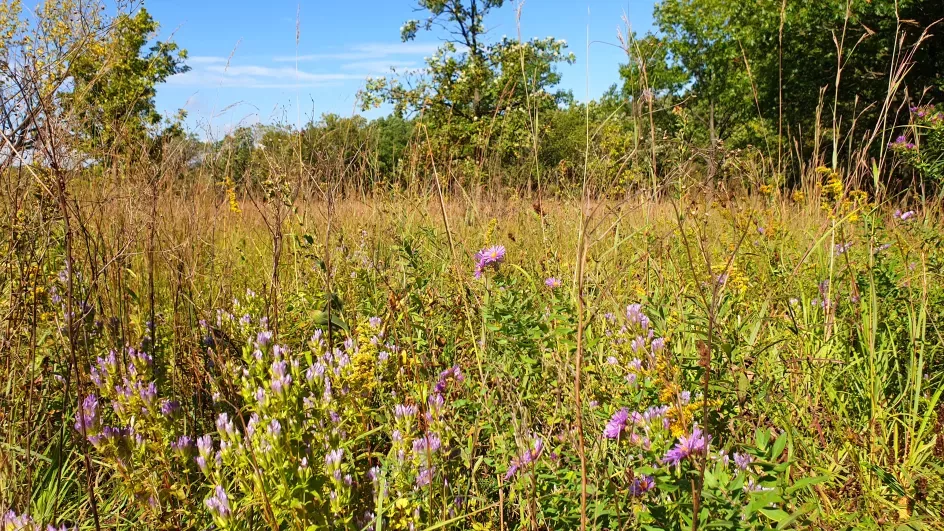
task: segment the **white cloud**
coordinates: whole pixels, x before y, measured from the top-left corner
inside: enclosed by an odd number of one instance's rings
[[[371,75],[388,74],[392,67],[401,71],[421,69],[421,56],[432,54],[438,47],[438,43],[410,43],[363,43],[349,46],[335,52],[304,55],[297,58],[299,62],[323,61],[324,66],[317,72],[295,68],[295,56],[282,56],[271,59],[274,64],[237,64],[232,64],[229,58],[221,56],[193,56],[186,60],[192,69],[188,72],[170,77],[167,83],[179,86],[206,88],[224,87],[266,89],[294,89],[333,86],[340,86],[353,81],[361,82]]]
[[[400,71],[417,69],[420,65],[413,61],[393,61],[375,60],[373,61],[357,61],[343,64],[339,67],[343,70],[350,70],[366,72],[371,74],[390,73],[392,68],[394,68]]]
[[[205,66],[196,68],[186,73],[173,76],[168,79],[169,83],[181,86],[214,87],[269,88],[289,89],[339,85],[347,81],[363,81],[369,74],[365,72],[342,72],[314,73],[289,67],[271,67],[259,65],[232,65],[210,64]]]
[[[305,62],[325,60],[374,60],[394,56],[421,56],[433,54],[441,46],[437,43],[425,43],[409,42],[407,43],[364,43],[351,46],[342,51],[337,52],[306,54],[297,56],[278,56],[272,59],[276,62]]]

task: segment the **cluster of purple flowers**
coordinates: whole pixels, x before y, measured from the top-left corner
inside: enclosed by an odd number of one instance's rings
[[[736,467],[741,470],[748,470],[754,461],[753,456],[749,454],[743,453],[734,452],[732,456]]]
[[[904,222],[910,220],[915,216],[915,212],[910,210],[904,212],[898,208],[894,213],[894,217],[899,220]]]
[[[464,381],[464,375],[458,365],[455,365],[441,372],[434,389],[434,393],[441,395],[445,393],[448,387],[449,381],[455,381],[456,383],[460,383]]]
[[[825,279],[818,284],[819,297],[815,298],[811,301],[811,304],[825,309],[829,308],[831,305],[829,297],[829,288],[830,284],[828,279]]]
[[[603,430],[604,438],[620,440],[628,433],[627,440],[632,444],[641,446],[648,451],[651,443],[649,436],[653,424],[657,423],[665,429],[668,420],[665,416],[669,406],[656,407],[654,406],[642,413],[634,411],[630,412],[627,408],[623,408],[614,413]]]
[[[852,246],[852,242],[846,242],[844,243],[839,243],[834,246],[835,254],[840,255],[845,253],[850,250]]]
[[[293,380],[291,375],[288,370],[289,366],[288,362],[282,360],[278,360],[273,362],[270,368],[271,377],[270,388],[275,395],[280,396],[284,394],[288,387],[292,384]]]
[[[216,485],[213,491],[213,494],[205,500],[205,504],[212,514],[217,517],[223,519],[227,518],[231,514],[231,510],[228,495],[222,486]]]
[[[543,452],[544,446],[543,440],[539,437],[534,436],[530,447],[519,455],[512,459],[506,472],[505,479],[506,481],[510,479],[521,469],[533,464],[539,459]]]
[[[682,435],[676,445],[667,452],[662,459],[662,463],[669,466],[674,466],[678,465],[685,459],[694,455],[702,455],[706,454],[711,440],[711,436],[703,433],[702,429],[695,424],[690,435]]]
[[[497,270],[500,264],[504,261],[506,253],[505,247],[501,245],[495,245],[483,249],[475,254],[476,268],[475,266],[474,277],[480,279],[484,271],[489,268]]]
[[[905,135],[900,135],[892,142],[888,144],[888,147],[898,150],[913,150],[917,148],[916,144],[909,141]]]
[[[932,106],[911,106],[909,109],[912,115],[922,122],[928,122],[932,124],[937,124],[944,123],[944,112],[939,111],[935,112],[935,108]]]
[[[0,531],[74,531],[77,527],[69,527],[64,524],[57,527],[51,524],[47,525],[45,528],[40,524],[35,522],[28,514],[18,515],[11,510],[0,515]]]

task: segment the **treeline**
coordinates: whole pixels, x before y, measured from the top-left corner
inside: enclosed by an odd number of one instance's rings
[[[298,131],[274,125],[238,129],[209,148],[216,178],[237,185],[265,177],[273,151],[307,163],[315,173],[324,168],[342,169],[345,188],[424,185],[434,168],[456,185],[498,185],[565,193],[590,182],[596,192],[619,194],[638,186],[665,186],[689,178],[716,180],[753,187],[790,185],[824,166],[861,186],[903,186],[941,182],[941,149],[933,141],[942,126],[933,103],[940,100],[944,86],[944,3],[927,0],[852,2],[790,2],[771,0],[743,3],[720,0],[662,0],[655,5],[656,33],[619,36],[628,61],[618,67],[622,81],[597,100],[584,105],[559,88],[558,63],[575,61],[563,41],[552,39],[490,41],[485,34],[488,13],[503,6],[502,0],[420,0],[419,7],[427,18],[407,22],[402,28],[404,41],[432,28],[445,28],[446,44],[428,60],[424,72],[369,80],[361,96],[364,109],[386,104],[394,109],[390,116],[371,121],[328,115]],[[916,146],[908,154],[898,144]],[[921,146],[922,164],[914,159]],[[909,142],[895,144],[903,134]]]
[[[235,195],[250,187],[332,187],[343,192],[430,186],[436,176],[445,187],[511,187],[525,192],[570,193],[589,187],[593,194],[619,195],[638,187],[662,188],[715,181],[749,188],[790,186],[819,174],[824,167],[856,186],[895,189],[944,181],[944,119],[934,104],[944,95],[944,3],[937,0],[793,1],[660,0],[655,6],[655,33],[618,35],[627,62],[618,65],[621,81],[596,100],[582,104],[560,86],[559,64],[576,60],[560,39],[493,40],[486,30],[489,15],[505,7],[505,0],[419,0],[417,10],[424,18],[408,21],[400,28],[405,42],[428,30],[445,42],[420,71],[369,79],[359,95],[363,110],[385,106],[393,111],[379,120],[326,115],[303,126],[259,125],[235,129],[220,139],[202,141],[184,132],[184,115],[160,117],[152,101],[159,82],[186,70],[186,54],[174,44],[148,41],[158,26],[140,5],[109,18],[95,1],[49,0],[31,18],[23,16],[17,2],[4,4],[1,16],[4,127],[8,143],[6,168],[16,160],[47,164],[55,146],[67,145],[85,167],[118,174],[143,161],[167,173],[169,156],[181,178],[211,178]]]

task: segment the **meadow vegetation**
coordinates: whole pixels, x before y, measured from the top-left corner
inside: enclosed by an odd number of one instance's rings
[[[405,41],[438,28],[452,36],[423,72],[367,81],[361,101],[394,109],[385,119],[325,116],[301,127],[277,124],[237,129],[216,140],[188,133],[183,118],[158,116],[152,100],[162,81],[186,70],[186,51],[152,37],[158,26],[138,2],[104,8],[88,0],[48,0],[27,16],[18,2],[0,3],[0,91],[3,122],[0,281],[0,531],[52,529],[474,529],[936,529],[944,527],[944,210],[944,115],[938,106],[944,48],[937,32],[943,8],[935,2],[757,3],[756,9],[714,0],[662,0],[656,7],[658,34],[618,36],[627,53],[622,85],[586,104],[559,90],[555,63],[574,60],[561,40],[492,39],[486,31],[489,11],[511,8],[500,0],[419,0],[421,19],[402,26]]]

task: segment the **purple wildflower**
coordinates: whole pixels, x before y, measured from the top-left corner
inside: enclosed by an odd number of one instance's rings
[[[506,472],[505,479],[506,481],[512,478],[517,472],[521,465],[520,458],[516,457],[512,459]]]
[[[430,433],[414,440],[412,444],[414,454],[418,455],[435,454],[441,447],[441,439],[434,433]]]
[[[182,435],[175,441],[171,442],[170,446],[171,450],[183,456],[187,455],[191,451],[193,444],[191,437],[186,435]]]
[[[559,288],[563,284],[561,280],[555,277],[548,277],[544,282],[546,287],[551,289],[555,289]]]
[[[629,489],[630,496],[635,497],[640,497],[655,488],[655,482],[653,477],[644,475],[635,477]]]
[[[895,218],[901,221],[907,221],[915,216],[915,211],[910,211],[902,212],[901,210],[897,210],[894,214]]]
[[[205,500],[205,503],[211,513],[221,518],[226,518],[231,512],[229,501],[227,494],[221,485],[216,485],[212,496]]]
[[[853,245],[850,241],[845,243],[840,243],[835,245],[835,252],[837,255],[841,255],[848,251]]]
[[[161,413],[164,417],[172,417],[179,411],[180,407],[180,403],[177,401],[164,399],[161,403],[160,409]]]
[[[416,483],[417,487],[422,487],[426,486],[430,484],[432,480],[434,472],[434,468],[428,468],[424,467],[419,469],[416,479]]]
[[[737,468],[741,470],[747,470],[753,462],[753,457],[749,454],[744,454],[736,452],[733,455],[733,459]]]
[[[678,443],[666,453],[662,460],[662,463],[670,466],[677,465],[683,460],[689,456],[703,454],[707,452],[708,445],[711,439],[710,435],[705,435],[699,426],[693,426],[692,435],[680,437]]]
[[[409,417],[411,418],[416,416],[418,409],[415,405],[409,404],[411,405],[396,405],[394,413],[396,418],[399,419]]]
[[[605,428],[603,433],[604,437],[612,439],[618,439],[623,431],[625,430],[627,421],[629,416],[629,411],[627,408],[623,408],[612,415]]]
[[[474,275],[476,279],[481,278],[483,272],[488,268],[492,268],[497,270],[499,265],[504,261],[506,252],[505,247],[501,245],[496,245],[481,250],[475,255],[476,265]]]
[[[656,338],[652,340],[651,345],[652,352],[655,353],[659,352],[664,349],[665,345],[665,339],[660,337],[661,338]]]
[[[256,342],[258,348],[263,349],[271,342],[273,337],[273,333],[269,330],[260,331],[257,335]]]
[[[326,454],[325,459],[326,467],[332,470],[340,468],[340,466],[343,456],[344,452],[342,448],[338,448],[330,451]]]
[[[99,404],[97,396],[90,394],[85,397],[76,415],[75,429],[80,433],[88,437],[97,435],[100,430]]]

